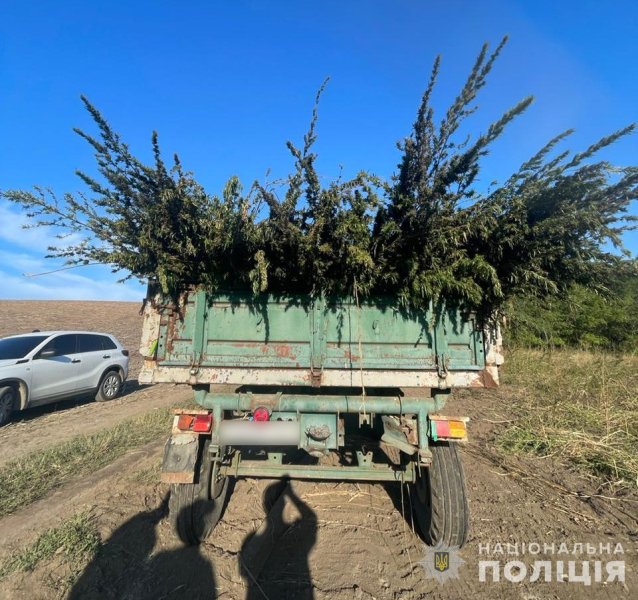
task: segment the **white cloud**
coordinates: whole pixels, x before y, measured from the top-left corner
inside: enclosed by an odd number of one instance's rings
[[[35,278],[28,278],[21,275],[14,275],[0,269],[0,299],[36,299],[59,300],[100,300],[141,301],[144,296],[144,287],[136,283],[118,284],[113,275],[96,278],[77,275],[70,275],[65,272],[56,273]]]
[[[47,253],[47,247],[52,246],[59,245],[61,240],[57,239],[53,230],[46,228],[39,228],[25,229],[24,225],[28,224],[29,220],[23,212],[19,212],[11,208],[0,200],[0,243],[4,246],[11,245],[37,252],[43,255]],[[76,235],[67,237],[64,243],[74,243],[80,241],[80,237]]]
[[[130,281],[123,284],[116,282],[126,274],[113,274],[108,266],[81,267],[76,269],[56,271],[64,266],[62,260],[44,259],[48,246],[60,243],[51,230],[43,229],[23,229],[22,226],[29,221],[24,214],[16,211],[0,199],[0,299],[105,300],[139,301],[144,297],[145,287],[136,281]],[[80,241],[78,236],[64,240],[65,244]],[[36,277],[27,275],[47,273]]]
[[[6,269],[12,271],[18,271],[22,273],[36,273],[42,271],[45,263],[42,259],[23,252],[13,252],[2,249],[0,249],[0,269]],[[50,264],[46,270],[51,270],[53,267]]]
[[[2,245],[6,247],[8,245],[17,246],[46,254],[47,248],[55,243],[56,239],[52,232],[45,228],[25,229],[23,227],[28,221],[27,217],[23,214],[11,209],[5,205],[0,204],[0,241],[5,242]]]

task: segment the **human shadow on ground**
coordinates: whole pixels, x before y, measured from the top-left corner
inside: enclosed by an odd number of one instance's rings
[[[207,600],[213,599],[217,596],[215,578],[211,563],[202,554],[198,546],[173,548],[152,555],[157,539],[157,525],[168,512],[168,493],[157,508],[137,514],[118,528],[103,545],[96,556],[83,572],[68,595],[68,600],[115,599],[148,600],[189,598]]]
[[[239,559],[241,573],[247,587],[246,600],[281,599],[309,600],[314,598],[314,589],[309,564],[309,555],[316,542],[318,525],[317,515],[305,502],[300,499],[293,488],[283,482],[276,482],[267,487],[263,496],[264,508],[267,516],[259,530],[247,536],[242,543]],[[291,511],[290,506],[294,507],[297,511]],[[291,516],[296,517],[291,521]]]

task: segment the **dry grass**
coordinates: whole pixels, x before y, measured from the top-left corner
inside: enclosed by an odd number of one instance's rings
[[[610,485],[638,487],[638,356],[620,355],[569,350],[545,352],[532,350],[517,349],[509,353],[503,375],[503,381],[514,388],[512,403],[514,422],[499,438],[499,446],[508,451],[529,452],[542,456],[555,455],[567,460]]]
[[[62,485],[73,477],[89,474],[109,464],[130,450],[144,445],[154,440],[168,436],[171,424],[170,408],[163,408],[130,420],[124,421],[115,426],[91,435],[77,437],[67,442],[55,445],[45,450],[32,453],[21,459],[7,463],[0,471],[0,518],[26,506],[43,497],[53,489]]]
[[[64,521],[57,527],[44,531],[33,543],[23,550],[0,563],[0,580],[15,572],[24,572],[33,571],[40,564],[50,560],[55,556],[59,556],[66,565],[68,574],[60,581],[51,581],[53,587],[64,590],[72,584],[84,567],[98,552],[100,545],[100,539],[96,526],[94,516],[88,512],[81,512]]]
[[[153,463],[152,465],[144,467],[127,475],[128,479],[136,483],[144,485],[154,485],[160,480],[161,472],[161,465],[158,463]]]

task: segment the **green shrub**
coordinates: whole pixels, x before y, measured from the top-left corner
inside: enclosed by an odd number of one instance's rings
[[[607,249],[609,244],[622,248],[622,234],[635,218],[626,214],[630,203],[638,196],[638,167],[616,167],[594,157],[603,149],[635,130],[633,124],[605,137],[580,153],[555,152],[572,130],[556,135],[507,180],[483,193],[479,178],[482,160],[508,125],[531,105],[532,96],[519,101],[481,133],[466,137],[466,121],[477,109],[476,100],[507,39],[490,54],[485,44],[458,94],[441,118],[436,117],[431,98],[439,74],[440,58],[436,59],[410,134],[399,144],[400,154],[396,175],[388,182],[363,171],[350,180],[338,179],[324,183],[317,171],[313,145],[316,139],[317,104],[302,146],[287,142],[295,167],[282,184],[253,184],[246,193],[236,176],[229,179],[220,196],[208,193],[175,157],[171,166],[164,162],[155,132],[152,137],[154,161],[150,166],[137,159],[96,108],[82,98],[98,129],[97,136],[76,130],[90,145],[97,159],[97,175],[79,174],[90,194],[56,196],[47,189],[4,191],[4,197],[22,206],[33,219],[32,226],[52,226],[67,242],[52,250],[52,256],[65,258],[72,266],[100,262],[139,278],[157,282],[163,291],[175,297],[183,287],[197,286],[210,290],[353,295],[362,298],[379,295],[393,295],[403,306],[424,307],[444,299],[490,315],[516,293],[544,297],[578,283],[599,288],[627,264]],[[83,240],[68,246],[68,239]]]

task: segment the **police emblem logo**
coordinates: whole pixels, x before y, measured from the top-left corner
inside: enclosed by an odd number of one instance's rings
[[[435,579],[439,583],[444,583],[450,579],[458,579],[460,575],[459,572],[459,567],[463,565],[465,561],[459,556],[459,548],[455,547],[446,547],[442,545],[434,547],[424,547],[425,555],[419,563],[424,569],[427,578]]]
[[[438,551],[434,553],[434,567],[437,571],[442,572],[448,570],[449,566],[449,552],[445,551]]]

